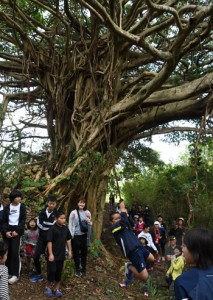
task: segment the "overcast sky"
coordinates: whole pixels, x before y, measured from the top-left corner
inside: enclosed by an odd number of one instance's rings
[[[153,143],[148,145],[149,146],[160,153],[160,156],[162,160],[166,163],[177,163],[178,161],[179,156],[187,151],[187,142],[185,141],[182,142],[177,146],[160,141],[161,138],[163,137],[158,135],[152,137],[152,139]]]

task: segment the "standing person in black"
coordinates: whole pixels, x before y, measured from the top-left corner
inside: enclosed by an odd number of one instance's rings
[[[150,225],[150,209],[148,205],[145,205],[144,212],[143,210],[143,215],[144,221],[146,225]]]
[[[32,278],[31,277],[31,282],[36,282],[44,279],[41,273],[41,269],[40,258],[41,254],[44,254],[47,246],[47,235],[48,231],[55,223],[55,215],[57,212],[56,208],[57,202],[57,198],[53,195],[49,195],[47,201],[47,205],[44,209],[43,208],[39,214],[37,221],[37,225],[39,230],[39,236],[37,244],[35,249],[34,262],[34,263],[36,270],[37,275]]]
[[[174,236],[176,237],[176,244],[180,246],[182,246],[182,244],[183,238],[186,232],[186,229],[184,225],[184,218],[180,217],[179,217],[177,222],[177,226],[174,232]]]
[[[6,266],[8,267],[8,272],[11,277],[8,281],[10,284],[14,284],[19,280],[21,268],[20,249],[21,236],[24,234],[24,230],[26,218],[26,209],[24,204],[20,203],[22,199],[22,195],[20,191],[14,190],[9,194],[10,204],[5,207],[3,213],[2,228],[1,233],[2,231],[3,238],[6,243],[8,247],[8,254],[6,262]]]
[[[115,197],[113,193],[110,193],[109,198],[109,205],[110,209],[113,209],[115,204]]]
[[[48,230],[47,239],[48,258],[47,265],[47,282],[45,290],[45,295],[52,298],[53,294],[57,297],[62,297],[62,293],[60,290],[61,276],[63,268],[65,258],[66,246],[68,250],[68,257],[70,260],[72,256],[71,251],[71,235],[68,226],[65,225],[66,219],[64,212],[57,211],[56,216],[56,223]]]
[[[166,238],[166,232],[167,228],[165,222],[164,223],[162,215],[158,215],[157,219],[159,223],[160,223],[159,228],[161,235],[160,243],[161,249],[162,262],[163,261],[165,261],[165,250],[166,240],[167,236]]]

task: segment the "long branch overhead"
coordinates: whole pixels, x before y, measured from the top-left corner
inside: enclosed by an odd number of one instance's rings
[[[66,149],[68,158],[70,149],[88,148],[90,143],[93,149],[106,148],[107,134],[113,136],[110,141],[121,140],[128,135],[136,136],[140,132],[167,121],[202,117],[206,107],[212,109],[212,76],[211,36],[213,8],[212,4],[193,5],[184,0],[180,8],[178,1],[170,0],[160,3],[152,0],[142,1],[107,1],[87,0],[67,1],[55,3],[39,0],[33,0],[26,2],[0,1],[1,28],[0,39],[2,45],[0,53],[0,65],[1,85],[8,101],[31,107],[41,105],[39,111],[33,111],[35,120],[38,115],[46,118],[48,132],[55,155],[59,155],[62,148]],[[63,154],[60,161],[63,166]]]

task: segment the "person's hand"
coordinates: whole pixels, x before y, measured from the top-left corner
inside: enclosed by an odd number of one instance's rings
[[[68,259],[72,259],[72,252],[70,251],[68,251]]]
[[[19,234],[15,231],[12,232],[12,237],[17,237],[18,235]]]
[[[9,231],[7,232],[6,233],[6,237],[8,238],[12,238],[12,233],[13,232]]]
[[[51,254],[49,256],[49,261],[52,262],[54,261],[54,256],[55,255]]]

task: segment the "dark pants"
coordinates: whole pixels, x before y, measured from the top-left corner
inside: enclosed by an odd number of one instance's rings
[[[54,261],[52,262],[48,261],[47,264],[47,280],[50,282],[60,282],[61,280],[61,276],[63,268],[64,261]]]
[[[165,256],[165,250],[166,240],[161,240],[160,243],[161,251],[161,255],[164,256]]]
[[[20,236],[16,236],[18,237],[9,238],[11,239],[5,238],[4,240],[8,247],[8,252],[7,259],[5,264],[8,268],[8,271],[9,275],[15,276],[19,277],[20,275],[21,268],[20,249]]]
[[[84,272],[86,271],[87,253],[87,234],[83,234],[83,235],[74,236],[74,237],[71,241],[72,245],[73,257],[75,265],[75,269],[79,271],[81,266],[81,270]]]
[[[36,271],[39,274],[41,274],[41,270],[40,257],[42,254],[45,254],[45,251],[47,246],[46,237],[39,237],[35,250],[35,253],[33,258]]]

